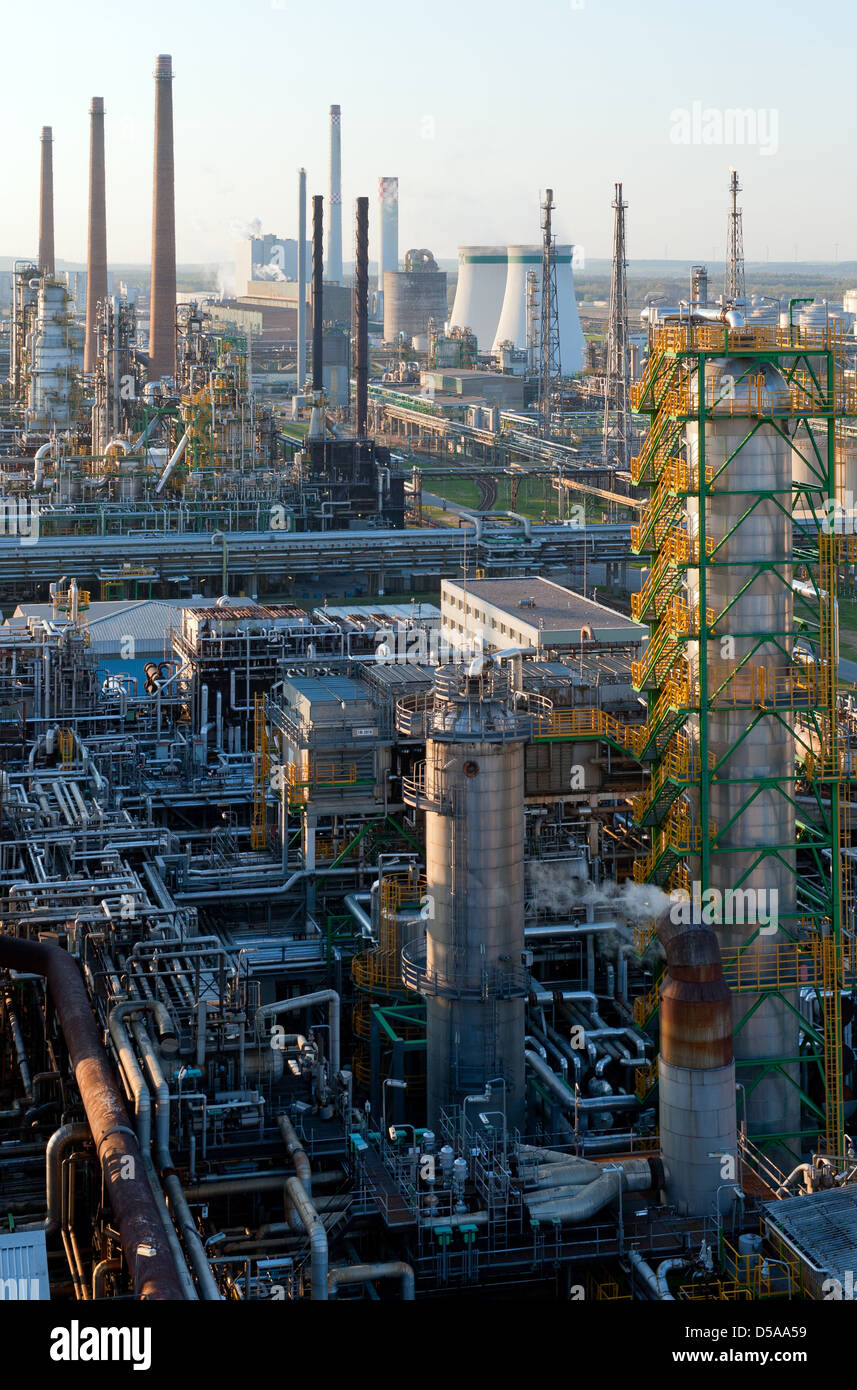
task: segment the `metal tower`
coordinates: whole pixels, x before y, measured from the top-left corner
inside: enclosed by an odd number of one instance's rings
[[[736,169],[731,169],[730,188],[731,201],[727,229],[727,252],[724,288],[724,298],[734,302],[746,299],[742,220],[742,210],[738,207],[737,196],[741,190]]]
[[[842,546],[854,538],[831,536],[825,512],[837,492],[836,421],[857,408],[841,377],[842,343],[835,330],[736,329],[710,324],[665,326],[652,332],[647,370],[631,392],[632,406],[651,415],[649,435],[631,465],[632,480],[652,488],[648,508],[632,531],[632,548],[653,555],[648,579],[632,602],[633,617],[650,623],[651,641],[633,673],[635,687],[648,692],[649,720],[635,753],[653,762],[649,788],[635,801],[634,818],[651,831],[651,854],[634,866],[636,879],[683,890],[705,907],[722,943],[725,978],[732,991],[741,1113],[752,1139],[772,1149],[781,1167],[824,1131],[828,1152],[842,1152],[843,1111],[840,994],[847,976],[842,934],[848,908],[843,889],[837,701],[836,585]],[[635,1017],[643,1027],[659,1008],[657,983],[649,998],[635,1001]],[[812,990],[819,1023],[801,1022],[800,999]],[[795,643],[798,634],[813,647],[806,661]],[[808,582],[792,586],[796,567],[802,566]]]
[[[630,467],[631,427],[629,392],[630,388],[630,354],[629,350],[626,272],[625,211],[627,207],[622,198],[622,182],[614,184],[614,198],[612,206],[615,211],[610,313],[607,337],[607,371],[605,387],[605,404],[602,441],[602,463],[606,466],[612,464],[623,470]]]
[[[561,371],[555,240],[552,231],[553,190],[549,188],[545,192],[545,199],[541,206],[543,239],[542,246],[542,272],[539,345],[540,353],[540,383],[539,402],[541,436],[549,439],[551,431],[551,391],[553,382],[560,377]]]
[[[526,276],[526,302],[527,362],[529,375],[534,376],[538,368],[539,356],[538,348],[539,340],[540,313],[539,278],[537,272],[529,269]]]

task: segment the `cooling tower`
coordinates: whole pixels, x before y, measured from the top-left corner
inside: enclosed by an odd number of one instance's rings
[[[530,245],[507,247],[508,267],[502,310],[490,350],[495,352],[501,342],[511,341],[518,350],[527,348],[526,280],[528,271],[536,271],[538,292],[541,296],[542,272],[542,247]],[[581,370],[583,366],[585,345],[577,310],[572,269],[573,247],[568,244],[555,247],[561,368],[565,376]]]
[[[488,353],[494,340],[506,290],[508,258],[506,246],[474,246],[458,248],[459,267],[455,301],[449,322],[451,327],[468,328],[475,334],[479,349],[484,353]]]
[[[53,278],[55,273],[53,186],[52,151],[52,127],[43,127],[41,135],[41,164],[39,230],[39,268],[48,278]]]
[[[102,97],[93,97],[90,105],[91,127],[86,307],[86,321],[84,355],[84,371],[89,374],[95,370],[97,309],[98,302],[107,298],[107,289],[104,122],[104,106]]]
[[[326,280],[341,285],[343,272],[342,263],[341,165],[341,110],[339,105],[330,105],[330,169],[328,254]]]
[[[386,271],[394,272],[398,270],[398,177],[381,177],[378,182],[379,202],[379,251],[378,290],[383,293],[384,285],[384,275]]]
[[[176,276],[172,83],[171,56],[161,54],[156,61],[152,258],[150,298],[149,380],[175,375],[175,332]]]

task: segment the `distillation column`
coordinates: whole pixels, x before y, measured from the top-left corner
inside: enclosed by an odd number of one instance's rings
[[[742,948],[743,969],[756,957],[769,960],[759,971],[769,979],[779,949],[788,945],[795,928],[795,738],[789,712],[775,707],[794,648],[791,537],[792,451],[788,436],[789,387],[775,365],[749,356],[705,360],[705,424],[687,423],[685,438],[691,476],[702,465],[713,480],[702,516],[699,497],[688,498],[688,528],[700,541],[700,569],[687,571],[691,603],[703,615],[707,609],[715,628],[702,653],[699,644],[689,644],[690,677],[700,681],[700,711],[687,730],[696,739],[701,765],[698,822],[704,837],[706,815],[716,837],[704,875],[700,856],[691,859],[691,878],[718,892],[721,916],[716,928],[725,955]],[[800,1128],[799,1068],[786,1060],[798,1055],[797,991],[779,989],[760,995],[733,995],[734,1042],[750,1135],[795,1134]],[[690,392],[698,407],[698,373],[695,369]],[[751,895],[740,900],[727,895],[737,890]]]
[[[524,1128],[525,1108],[524,1046],[526,979],[522,958],[524,947],[524,744],[530,728],[510,707],[507,681],[494,670],[472,677],[457,667],[437,672],[434,702],[428,719],[424,784],[413,802],[426,808],[426,868],[428,907],[425,954],[409,977],[406,951],[405,978],[425,995],[427,1014],[427,1124],[437,1126],[440,1110],[479,1094],[493,1081],[491,1110],[504,1103],[508,1128]]]

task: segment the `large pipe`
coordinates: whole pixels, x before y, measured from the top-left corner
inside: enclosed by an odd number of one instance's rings
[[[58,947],[3,936],[0,940],[0,966],[44,976],[62,1028],[77,1086],[80,1093],[102,1170],[105,1190],[116,1218],[130,1275],[142,1300],[182,1299],[182,1293],[169,1252],[164,1246],[163,1229],[155,1202],[144,1176],[143,1156],[107,1057],[80,973],[74,960]],[[142,1249],[153,1252],[140,1257]]]
[[[356,433],[358,439],[365,439],[367,432],[368,404],[368,233],[369,197],[359,197],[356,201],[356,258],[354,306],[355,312],[356,366]]]
[[[92,373],[95,369],[97,350],[97,304],[107,298],[106,200],[105,188],[104,102],[102,97],[93,97],[90,106],[90,163],[85,342],[84,349],[84,373]],[[113,371],[118,370],[114,362]]]
[[[311,1249],[311,1296],[313,1300],[328,1300],[328,1242],[326,1230],[312,1201],[305,1191],[298,1177],[290,1177],[286,1182],[287,1193],[309,1237]]]
[[[287,1157],[293,1162],[297,1176],[301,1181],[307,1196],[312,1197],[311,1185],[312,1179],[310,1161],[289,1118],[285,1113],[280,1113],[277,1118],[279,1127],[285,1146]]]
[[[625,1191],[644,1191],[653,1188],[659,1190],[663,1181],[662,1170],[659,1160],[642,1159],[628,1160],[605,1169],[598,1178],[580,1190],[573,1190],[573,1195],[561,1197],[552,1191],[546,1200],[539,1200],[537,1194],[525,1194],[524,1199],[533,1220],[546,1221],[558,1220],[563,1222],[576,1223],[590,1219]]]
[[[385,1262],[339,1266],[329,1270],[328,1277],[329,1298],[335,1299],[340,1286],[366,1283],[381,1279],[392,1278],[398,1279],[401,1284],[401,1294],[403,1301],[414,1301],[415,1276],[412,1266],[402,1261]]]
[[[55,274],[53,174],[52,155],[52,127],[43,127],[41,135],[40,209],[39,214],[39,245],[38,258],[39,268],[46,277],[53,278]]]
[[[298,285],[297,308],[297,389],[299,393],[304,390],[306,375],[306,170],[301,168],[298,175],[298,264],[297,271]]]
[[[50,1136],[45,1151],[47,1217],[41,1222],[17,1223],[17,1229],[24,1231],[41,1230],[48,1236],[54,1235],[60,1230],[62,1215],[62,1166],[67,1150],[75,1144],[82,1144],[90,1138],[89,1126],[84,1123],[69,1123],[60,1127]]]
[[[329,195],[330,229],[328,251],[327,279],[334,284],[341,284],[343,276],[342,255],[341,169],[341,109],[339,105],[330,105],[330,172]]]
[[[144,1058],[155,1097],[156,1118],[155,1139],[155,1151],[163,1182],[169,1198],[173,1215],[182,1237],[204,1298],[211,1301],[220,1301],[221,1295],[210,1265],[169,1150],[169,1090],[159,1061],[155,1053],[149,1034],[141,1023],[132,1023],[132,1029],[136,1042]]]
[[[165,376],[174,377],[176,368],[175,316],[176,304],[176,258],[172,78],[171,56],[162,54],[156,60],[152,246],[150,301],[149,380]]]
[[[312,387],[314,392],[323,392],[323,338],[322,334],[323,316],[323,250],[324,244],[323,221],[323,197],[316,194],[313,198],[312,261]]]

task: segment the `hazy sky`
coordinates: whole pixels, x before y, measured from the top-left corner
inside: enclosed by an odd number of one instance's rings
[[[853,0],[725,0],[692,6],[685,0],[359,0],[151,0],[136,9],[106,0],[40,0],[26,44],[7,53],[0,93],[3,132],[0,253],[26,256],[35,250],[40,126],[53,125],[57,257],[82,260],[86,250],[89,98],[103,95],[106,113],[109,260],[146,261],[150,252],[154,57],[159,51],[173,54],[179,261],[229,261],[236,230],[258,217],[266,230],[294,235],[297,166],[308,168],[308,194],[327,191],[328,105],[342,104],[344,248],[351,257],[354,197],[369,194],[374,258],[377,177],[389,173],[400,178],[400,247],[429,246],[438,256],[453,256],[457,244],[538,240],[539,192],[547,183],[555,189],[558,234],[596,257],[610,254],[612,184],[624,180],[630,258],[723,258],[729,165],[742,175],[746,256],[752,260],[857,259],[852,77],[857,13]],[[745,144],[723,144],[728,110],[741,109]]]

